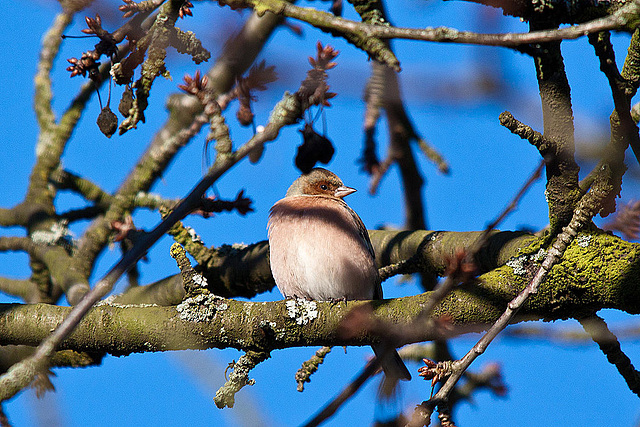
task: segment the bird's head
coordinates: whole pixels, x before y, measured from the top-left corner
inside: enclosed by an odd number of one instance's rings
[[[298,179],[297,178],[289,188],[286,194],[287,197],[291,196],[310,195],[322,195],[341,199],[357,190],[353,188],[345,186],[340,178],[332,172],[322,168],[314,168],[309,173],[301,175]]]

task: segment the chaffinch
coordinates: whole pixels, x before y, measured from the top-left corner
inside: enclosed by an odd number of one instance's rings
[[[270,251],[270,265],[277,287],[285,297],[296,297],[317,300],[354,299],[382,299],[382,291],[373,248],[367,230],[359,216],[343,201],[343,197],[353,193],[355,189],[345,186],[338,176],[324,168],[314,168],[309,173],[301,175],[289,188],[284,198],[275,203],[270,212],[268,227]],[[411,379],[410,374],[395,349],[388,353],[381,365],[388,379]],[[374,352],[382,355],[382,346],[373,345]]]

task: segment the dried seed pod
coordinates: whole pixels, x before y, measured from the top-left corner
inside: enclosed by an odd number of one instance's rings
[[[98,117],[97,122],[99,128],[102,133],[109,138],[114,134],[117,129],[118,125],[118,120],[115,114],[110,110],[109,106],[105,106],[101,111]]]
[[[300,131],[303,138],[303,142],[298,148],[295,160],[296,167],[304,173],[308,173],[315,165],[318,161],[326,165],[331,160],[335,152],[333,145],[329,139],[324,136],[317,133],[311,124],[307,123],[304,128]]]
[[[133,92],[130,86],[126,86],[119,103],[118,109],[120,113],[123,117],[129,117],[129,112],[133,105]]]

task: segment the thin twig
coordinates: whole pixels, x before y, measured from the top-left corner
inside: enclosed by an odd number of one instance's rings
[[[632,392],[640,397],[640,372],[636,369],[627,355],[623,352],[616,336],[609,329],[605,321],[597,315],[578,320],[584,329],[598,346],[611,364],[615,366],[620,374],[624,379]]]
[[[350,384],[345,387],[341,393],[332,400],[316,415],[303,426],[307,427],[316,427],[329,418],[340,408],[340,406],[356,393],[364,383],[380,369],[381,365],[381,357],[375,357],[367,363],[365,367],[357,377]]]
[[[308,360],[304,362],[301,367],[296,373],[295,377],[297,384],[297,391],[301,392],[304,391],[304,385],[306,382],[310,382],[310,377],[318,370],[319,366],[323,363],[326,356],[333,348],[328,346],[323,346],[315,352],[315,354]]]
[[[509,214],[515,210],[518,204],[521,199],[531,186],[535,182],[540,178],[546,162],[542,160],[539,165],[534,171],[512,200],[498,217],[486,227],[482,244],[486,243],[486,239],[490,231],[496,228]]]
[[[418,146],[427,159],[431,161],[437,167],[439,172],[443,174],[448,175],[450,171],[449,165],[447,161],[440,152],[439,152],[430,144],[426,140],[422,138],[415,134],[415,140]]]
[[[252,385],[255,381],[249,378],[249,372],[253,369],[260,363],[268,359],[271,355],[267,352],[253,351],[248,351],[240,357],[237,362],[230,364],[232,371],[228,379],[224,385],[217,390],[214,399],[216,406],[221,409],[225,407],[233,408],[235,402],[235,394],[247,385]]]
[[[558,153],[556,151],[556,144],[543,134],[514,118],[514,116],[509,111],[505,111],[499,115],[500,124],[505,127],[514,134],[519,136],[520,138],[528,140],[533,146],[537,148],[540,153],[543,157],[550,155],[555,157]]]
[[[390,152],[385,159],[380,163],[373,169],[372,174],[371,180],[369,186],[369,193],[374,196],[377,192],[382,179],[386,174],[393,163],[397,160],[394,155]]]

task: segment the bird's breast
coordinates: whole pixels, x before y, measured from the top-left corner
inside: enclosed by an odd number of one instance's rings
[[[300,297],[322,300],[342,298],[351,299],[372,299],[379,280],[374,260],[360,234],[357,221],[351,211],[339,201],[305,196],[287,197],[276,203],[271,210],[269,222],[270,263],[275,282],[282,293],[289,297]]]

